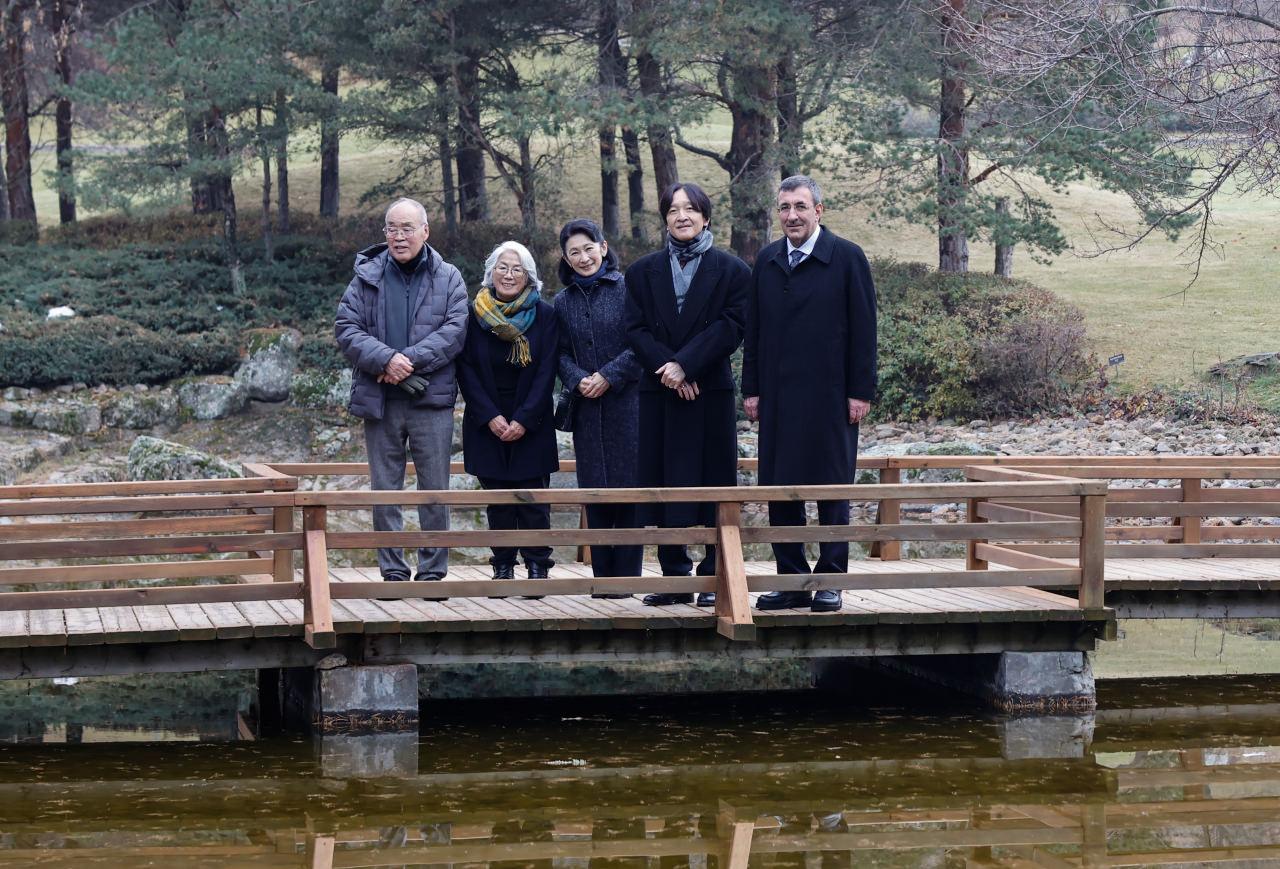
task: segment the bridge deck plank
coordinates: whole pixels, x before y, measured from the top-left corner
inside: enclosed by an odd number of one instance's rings
[[[421,633],[442,632],[706,629],[715,623],[714,610],[685,604],[658,608],[645,606],[638,595],[621,599],[595,599],[586,594],[549,596],[540,600],[461,598],[440,602],[411,597],[387,601],[349,599],[333,600],[334,629],[340,633]],[[67,645],[143,643],[300,635],[302,628],[302,607],[300,599],[223,603],[152,605],[0,612],[0,648]],[[1039,589],[1018,587],[854,590],[843,591],[844,608],[836,613],[813,613],[807,608],[752,613],[761,627],[878,624],[920,624],[1028,621],[1071,621],[1103,617],[1082,613],[1071,599]],[[1175,581],[1210,589],[1232,581],[1239,587],[1256,588],[1259,581],[1251,577],[1221,578],[1237,562],[1220,559],[1203,567],[1196,562],[1168,565],[1135,559],[1108,565],[1109,579],[1129,580],[1138,584]],[[959,559],[915,559],[885,562],[871,560],[851,562],[850,573],[880,573],[958,570],[964,565]],[[378,580],[377,568],[334,568],[330,577],[336,582]],[[591,567],[572,562],[552,568],[552,578],[591,578]],[[485,580],[490,573],[488,566],[459,566],[452,569],[450,579]],[[775,569],[771,561],[746,564],[749,575],[768,575]],[[644,575],[659,575],[656,565],[646,564]],[[1249,563],[1250,572],[1268,569]],[[750,594],[753,606],[760,593]]]

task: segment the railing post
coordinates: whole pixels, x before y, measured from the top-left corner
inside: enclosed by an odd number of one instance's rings
[[[577,561],[585,565],[592,565],[591,547],[587,545],[581,545],[577,547]],[[579,526],[580,529],[588,529],[589,525],[587,517],[586,505],[580,505],[579,510],[580,517]]]
[[[294,551],[290,549],[276,549],[273,554],[273,581],[278,582],[291,582],[294,578]],[[273,507],[273,533],[291,533],[294,529],[294,508],[291,506]]]
[[[1104,607],[1105,591],[1104,579],[1106,494],[1087,494],[1080,497],[1081,535],[1079,561],[1081,573],[1081,582],[1079,592],[1079,606],[1084,609]]]
[[[303,508],[304,547],[304,586],[303,590],[304,634],[306,642],[315,649],[336,647],[336,634],[333,626],[328,573],[326,536],[327,510],[324,506],[308,506]]]
[[[978,558],[977,553],[978,544],[988,542],[984,539],[971,539],[966,542],[966,570],[986,570],[990,567],[986,560]],[[967,502],[966,521],[970,523],[977,523],[986,522],[987,520],[979,516],[979,505],[987,500],[984,498],[968,498]]]
[[[717,632],[732,640],[754,640],[757,636],[751,613],[741,535],[741,505],[736,502],[720,502],[717,509],[717,577],[716,600]]]
[[[1182,530],[1182,537],[1181,542],[1185,544],[1199,544],[1201,540],[1201,516],[1182,515],[1178,517],[1178,525]],[[1202,479],[1193,477],[1182,477],[1181,482],[1181,501],[1185,504],[1198,503],[1202,497]]]
[[[879,524],[899,524],[901,520],[901,501],[897,499],[880,499],[877,519]],[[880,561],[895,561],[901,559],[901,541],[878,541]],[[880,471],[880,483],[885,484],[901,484],[901,469],[895,466],[887,466]]]

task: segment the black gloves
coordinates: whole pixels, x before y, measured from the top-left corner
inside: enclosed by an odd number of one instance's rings
[[[403,390],[415,398],[424,393],[428,385],[428,381],[422,377],[416,374],[411,374],[396,385]]]

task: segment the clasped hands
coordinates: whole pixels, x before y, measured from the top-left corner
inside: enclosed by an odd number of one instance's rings
[[[595,399],[601,397],[610,387],[610,383],[598,372],[594,373],[581,379],[577,387],[580,394],[584,397],[590,399]]]
[[[412,362],[402,353],[396,352],[384,368],[384,372],[378,375],[377,382],[382,383],[398,384],[415,372]]]
[[[661,384],[675,390],[682,399],[691,401],[699,397],[700,391],[696,383],[687,381],[685,371],[679,363],[673,360],[666,363],[660,367],[653,373],[660,378]]]
[[[498,415],[489,421],[488,426],[491,432],[502,442],[509,443],[517,441],[526,434],[526,428],[519,422],[514,420],[508,421],[503,415]]]

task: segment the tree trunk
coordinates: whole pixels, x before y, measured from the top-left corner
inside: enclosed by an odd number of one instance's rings
[[[442,202],[446,229],[451,233],[457,229],[457,213],[456,190],[453,169],[453,147],[450,137],[450,121],[449,78],[446,73],[440,73],[432,76],[436,87],[437,109],[436,123],[438,130],[438,157],[440,165],[442,185]]]
[[[217,187],[223,221],[223,240],[225,261],[228,268],[232,291],[235,295],[244,295],[246,288],[238,246],[238,233],[237,212],[232,180],[229,174],[221,173],[213,183]],[[230,160],[230,146],[224,118],[219,108],[215,106],[210,112],[209,138],[220,161]]]
[[[9,208],[8,191],[7,172],[5,168],[4,162],[0,159],[0,222],[6,222],[10,219]],[[3,114],[3,104],[0,102],[0,114]],[[4,152],[0,149],[0,155]]]
[[[523,231],[531,237],[537,233],[537,219],[536,172],[532,155],[531,142],[529,136],[522,136],[519,141],[520,163],[520,184],[519,205],[521,214]]]
[[[643,169],[641,161],[639,138],[634,128],[625,125],[622,129],[622,138],[627,166],[627,178],[630,230],[632,239],[644,241],[647,237],[645,218],[645,202]]]
[[[25,15],[31,0],[10,0],[0,21],[4,44],[3,66],[0,70],[0,99],[3,103],[5,119],[6,169],[9,217],[13,221],[37,221],[32,185],[31,147],[29,119],[29,95],[25,71]]]
[[[469,52],[455,70],[455,80],[459,125],[459,142],[456,150],[457,178],[461,222],[475,222],[489,220],[489,213],[485,174],[485,160],[483,146],[476,136],[480,125],[478,92],[479,82],[479,58]]]
[[[262,206],[261,221],[265,260],[270,263],[274,258],[271,213],[271,200],[272,184],[270,159],[271,149],[265,138],[265,128],[263,124],[262,108],[260,103],[256,108],[256,122],[260,148],[262,167]]]
[[[780,177],[784,179],[800,172],[800,153],[804,138],[803,119],[799,111],[798,90],[798,78],[795,66],[795,50],[789,50],[777,66],[777,110]]]
[[[291,231],[289,181],[288,168],[288,145],[291,120],[285,90],[281,88],[276,92],[275,112],[276,134],[277,198],[277,223],[279,232],[286,235]]]
[[[994,273],[999,276],[1007,278],[1012,277],[1014,243],[1006,242],[998,239],[995,246],[995,256]],[[1009,214],[1009,201],[1007,197],[1002,197],[997,200],[996,207],[997,212],[1003,217]]]
[[[321,141],[320,146],[321,168],[320,191],[320,216],[334,218],[339,214],[339,127],[336,104],[339,87],[339,64],[329,62],[322,71],[322,89],[333,98],[334,105],[330,106],[321,121]]]
[[[655,185],[658,195],[679,178],[675,147],[670,125],[652,122],[646,125],[646,135],[649,141],[654,171]],[[653,106],[665,99],[665,88],[661,66],[652,54],[644,52],[637,56],[638,79],[642,95],[649,105],[648,112],[653,113]]]
[[[224,179],[215,172],[207,171],[198,174],[193,174],[190,181],[193,214],[205,214],[220,212],[224,207],[223,199]],[[211,113],[206,113],[190,116],[187,125],[187,142],[188,160],[193,163],[204,164],[213,159],[215,147],[212,143],[214,136],[212,130],[214,122]]]
[[[940,116],[937,170],[939,269],[944,272],[968,272],[968,247],[964,221],[969,175],[969,161],[968,146],[965,140],[965,63],[959,51],[962,31],[960,23],[965,11],[965,0],[943,0],[939,17],[941,48]]]
[[[56,148],[56,160],[58,172],[59,209],[60,223],[65,224],[73,223],[77,220],[73,170],[71,154],[73,125],[72,104],[67,94],[72,84],[72,73],[70,53],[71,41],[81,9],[81,0],[52,0],[50,8],[50,25],[54,41],[55,70],[60,82],[60,94],[55,106]]]
[[[733,97],[731,104],[732,127],[730,148],[728,154],[732,219],[731,247],[744,259],[750,263],[768,240],[774,189],[773,179],[777,177],[777,163],[772,159],[774,130],[772,108],[776,99],[775,87],[771,68],[742,65],[734,72]]]
[[[606,106],[603,112],[610,114],[608,107],[616,100],[621,86],[625,85],[625,63],[619,42],[617,0],[599,0],[597,36],[597,76],[601,100]],[[602,228],[607,238],[617,237],[621,230],[618,185],[618,165],[616,149],[616,124],[611,119],[600,124],[598,131],[600,159]]]

